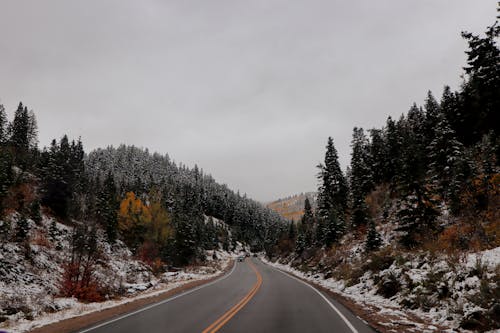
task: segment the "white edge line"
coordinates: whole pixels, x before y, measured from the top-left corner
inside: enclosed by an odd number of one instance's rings
[[[266,265],[268,265],[276,270],[281,273],[289,277],[298,281],[312,289],[319,295],[320,295],[327,304],[338,314],[345,323],[351,330],[354,333],[359,333],[358,331],[343,314],[339,311],[337,307],[332,304],[322,293],[313,286],[290,274],[275,267],[268,264]]]
[[[77,333],[82,333],[89,332],[96,329],[110,324],[117,321],[136,314],[150,309],[163,304],[167,303],[183,296],[185,296],[199,290],[214,284],[223,280],[230,276],[234,271],[236,267],[236,261],[234,261],[232,270],[227,274],[209,283],[205,284],[172,297],[162,301],[150,305],[135,311],[126,314],[92,327],[79,331]]]

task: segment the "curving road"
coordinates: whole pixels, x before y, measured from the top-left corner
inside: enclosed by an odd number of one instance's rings
[[[237,262],[231,272],[215,281],[148,307],[80,331],[78,332],[107,333],[146,332],[150,333],[163,332],[201,332],[205,333],[256,332],[318,332],[355,333],[371,333],[375,332],[345,308],[326,295],[318,291],[307,284],[253,258],[248,258],[243,262]]]

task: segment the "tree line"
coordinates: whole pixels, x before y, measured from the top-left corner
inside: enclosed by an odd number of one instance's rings
[[[458,91],[453,91],[446,85],[439,100],[429,91],[422,107],[414,103],[407,112],[398,119],[388,118],[384,127],[365,130],[356,126],[353,131],[351,161],[346,173],[341,170],[333,139],[328,137],[324,161],[319,167],[318,209],[313,213],[309,201],[305,202],[304,215],[298,224],[290,223],[287,231],[282,233],[275,250],[284,254],[294,252],[300,254],[307,249],[327,248],[336,243],[346,234],[365,239],[365,250],[369,252],[377,249],[383,244],[374,219],[388,220],[391,207],[383,207],[382,216],[376,216],[370,209],[374,193],[383,190],[395,205],[395,214],[390,218],[395,227],[400,245],[409,250],[420,246],[428,240],[437,239],[448,226],[438,219],[444,215],[448,216],[447,223],[452,224],[459,222],[466,225],[467,234],[453,236],[453,246],[468,248],[471,238],[487,246],[498,246],[500,175],[499,166],[500,140],[498,134],[500,119],[500,52],[496,42],[500,30],[496,23],[481,36],[465,32],[461,35],[468,42],[467,58],[463,83]]]
[[[0,105],[0,222],[0,237],[4,240],[28,242],[30,231],[30,219],[36,223],[41,223],[43,214],[54,217],[49,233],[51,241],[57,244],[59,236],[55,224],[55,220],[75,227],[73,236],[75,246],[71,262],[83,256],[84,248],[79,248],[78,244],[95,244],[86,248],[96,249],[97,230],[102,230],[108,242],[113,244],[118,240],[123,241],[137,257],[151,264],[162,265],[183,265],[204,259],[205,250],[219,249],[232,250],[238,241],[258,251],[274,245],[281,229],[286,225],[281,217],[260,204],[217,182],[197,167],[190,168],[172,161],[168,155],[152,154],[146,149],[141,149],[131,146],[110,147],[96,150],[86,154],[81,139],[71,140],[65,134],[61,139],[52,141],[49,147],[38,149],[37,129],[35,113],[20,102],[12,121],[8,121],[4,106]],[[13,213],[19,214],[15,232],[11,231],[7,216]],[[86,253],[87,262],[91,262],[92,253]],[[72,263],[70,271],[76,269]]]

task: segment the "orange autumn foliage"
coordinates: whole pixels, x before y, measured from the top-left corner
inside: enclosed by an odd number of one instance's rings
[[[146,204],[132,192],[128,192],[120,204],[120,209],[118,215],[118,228],[126,243],[134,249],[139,258],[149,263],[154,261],[159,252],[159,248],[163,246],[170,239],[173,234],[170,217],[167,211],[161,203],[161,193],[154,190],[149,195],[149,199]]]
[[[134,227],[147,225],[151,220],[151,214],[148,207],[138,198],[135,196],[134,192],[127,192],[125,197],[120,204],[120,207],[118,217],[118,227],[120,231],[124,234],[131,231]]]

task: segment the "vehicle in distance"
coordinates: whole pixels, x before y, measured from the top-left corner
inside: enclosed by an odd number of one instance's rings
[[[241,262],[246,258],[243,256],[239,256],[238,259],[239,262]]]

